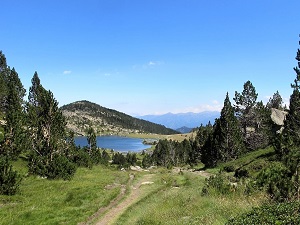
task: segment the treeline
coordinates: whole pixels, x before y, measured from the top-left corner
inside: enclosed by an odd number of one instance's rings
[[[95,132],[91,129],[87,130],[88,146],[84,148],[80,148],[75,145],[73,133],[66,130],[66,121],[61,111],[58,107],[58,103],[50,90],[46,90],[42,85],[37,73],[35,72],[31,81],[33,85],[29,88],[28,101],[24,100],[26,92],[15,69],[8,66],[4,55],[0,50],[0,121],[1,119],[0,134],[0,194],[4,194],[11,195],[16,193],[21,181],[20,175],[12,169],[11,161],[18,159],[20,155],[28,161],[28,169],[29,175],[34,175],[44,177],[50,179],[71,179],[76,171],[77,166],[83,166],[90,167],[95,164],[107,164],[110,158],[107,152],[96,147],[96,137]]]
[[[177,131],[173,130],[162,125],[160,125],[147,121],[140,119],[135,118],[123,113],[97,105],[88,101],[78,101],[80,102],[75,102],[61,107],[61,110],[72,111],[72,112],[77,111],[82,111],[87,112],[91,116],[95,118],[100,118],[104,121],[109,124],[114,124],[112,125],[126,129],[140,130],[138,131],[148,133],[162,134],[166,135],[179,133]]]
[[[282,98],[278,91],[270,98],[269,102],[265,105],[261,102],[257,102],[257,94],[255,88],[251,82],[247,81],[244,85],[244,90],[240,93],[236,91],[234,99],[235,103],[233,106],[227,93],[224,101],[224,105],[221,111],[220,118],[216,119],[213,125],[209,122],[206,126],[201,125],[196,131],[196,138],[189,140],[185,140],[181,143],[168,140],[160,140],[151,156],[152,163],[156,165],[165,166],[176,166],[186,164],[194,165],[200,162],[204,163],[206,167],[214,167],[219,163],[233,160],[246,153],[255,150],[259,148],[263,148],[275,143],[276,138],[276,134],[280,128],[271,120],[271,113],[272,109],[284,110]]]

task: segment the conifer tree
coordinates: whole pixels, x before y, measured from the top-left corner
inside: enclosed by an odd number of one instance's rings
[[[3,116],[4,111],[5,99],[7,95],[7,78],[10,70],[9,69],[6,62],[6,58],[4,54],[0,50],[0,116]]]
[[[235,92],[235,97],[233,98],[235,102],[235,110],[238,118],[241,124],[243,131],[244,138],[246,138],[247,134],[247,128],[254,126],[253,122],[255,117],[254,110],[253,110],[256,104],[256,102],[258,95],[256,92],[255,88],[251,82],[247,81],[248,82],[244,83],[244,88],[242,93]]]
[[[278,89],[277,92],[273,94],[273,95],[269,100],[267,104],[267,107],[270,108],[274,108],[276,109],[283,110],[283,105],[282,107],[283,101],[281,95],[280,96]]]
[[[7,155],[13,159],[16,159],[21,152],[25,147],[25,141],[26,139],[24,126],[25,126],[24,116],[25,117],[23,108],[24,102],[23,98],[24,98],[26,92],[19,78],[17,73],[13,67],[8,76],[7,83],[7,94],[5,102],[5,118],[6,122],[5,131],[5,143],[4,147],[6,151]]]
[[[217,123],[216,132],[216,136],[218,136],[217,143],[218,141],[219,150],[221,158],[222,161],[226,161],[237,158],[243,151],[244,150],[244,146],[242,136],[239,125],[239,123],[235,115],[234,109],[230,103],[228,92],[224,101],[224,106],[221,112],[221,117],[220,115],[219,123]]]
[[[279,138],[280,142],[276,147],[276,151],[278,155],[290,171],[290,178],[293,182],[293,186],[298,200],[300,199],[300,190],[299,175],[300,169],[299,171],[300,165],[300,50],[298,49],[296,57],[298,64],[294,69],[296,73],[296,77],[293,84],[290,85],[293,89],[293,93],[290,97],[290,102],[289,111],[286,117],[284,125],[284,129],[282,133]]]
[[[243,140],[241,132],[238,121],[235,115],[234,109],[230,103],[228,92],[224,101],[224,105],[222,109],[220,118],[215,121],[214,130],[211,136],[209,137],[205,146],[203,161],[207,166],[215,166],[218,161],[225,162],[236,158],[244,151],[244,147]]]
[[[95,152],[97,148],[97,145],[96,134],[93,128],[91,127],[89,127],[87,131],[87,138],[89,150],[89,155],[92,156],[93,154],[93,152]]]
[[[75,167],[66,156],[67,145],[66,138],[67,140],[66,131],[66,122],[64,117],[58,107],[58,103],[54,97],[52,92],[45,90],[41,84],[37,73],[35,72],[32,81],[32,85],[29,90],[27,109],[28,119],[28,127],[31,143],[31,154],[29,160],[29,172],[50,178],[57,178],[70,179],[75,171]]]

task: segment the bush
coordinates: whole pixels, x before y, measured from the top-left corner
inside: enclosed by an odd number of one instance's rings
[[[238,178],[245,178],[249,177],[249,173],[247,169],[243,168],[244,169],[237,169],[235,172],[234,176]]]
[[[224,171],[229,172],[234,172],[235,170],[235,166],[234,165],[230,165],[228,166],[224,166],[223,170],[224,168]]]
[[[298,202],[291,202],[287,203],[275,204],[270,205],[266,205],[256,208],[253,209],[249,212],[235,218],[230,219],[226,224],[230,225],[251,224],[278,224],[282,225],[299,224],[300,218],[300,203]]]
[[[76,171],[76,165],[68,160],[68,158],[64,156],[58,156],[55,156],[53,160],[51,162],[48,167],[47,176],[50,179],[59,179],[61,178],[65,180],[70,180],[74,175]]]
[[[81,149],[77,151],[73,158],[73,162],[79,167],[83,167],[92,168],[92,164],[93,164],[90,156],[87,151],[86,151],[83,149],[82,151]]]
[[[29,158],[29,173],[37,175],[51,179],[59,179],[61,178],[65,180],[68,180],[72,178],[76,171],[76,164],[70,161],[66,156],[60,155],[54,155],[52,161],[50,161],[48,157],[39,156],[36,154],[31,154]]]
[[[207,179],[205,180],[207,181],[205,185],[202,190],[202,195],[210,195],[214,193],[218,195],[219,194],[228,194],[235,190],[236,187],[235,186],[231,184],[230,180],[222,173],[221,172],[215,176],[211,176]]]
[[[260,173],[257,178],[257,184],[260,186],[265,187],[267,192],[270,196],[272,198],[277,201],[284,201],[291,198],[293,195],[293,186],[292,181],[290,177],[290,172],[282,163],[278,162],[274,162]]]
[[[46,164],[47,158],[45,157],[37,155],[35,152],[31,152],[28,158],[28,170],[30,174],[34,174],[44,177],[48,176],[47,175],[47,162]]]
[[[13,171],[12,166],[6,156],[0,156],[0,194],[7,195],[14,195],[19,190],[19,186],[21,181],[21,178],[19,174],[15,171]]]

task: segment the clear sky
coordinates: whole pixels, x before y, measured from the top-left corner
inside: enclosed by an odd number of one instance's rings
[[[290,85],[296,76],[292,68],[297,65],[295,58],[298,45],[300,29],[300,0],[221,0],[217,1],[196,0],[46,0],[0,0],[0,48],[6,56],[8,64],[16,69],[24,86],[28,90],[33,75],[36,70],[44,87],[51,90],[61,106],[79,100],[88,100],[113,109],[133,115],[191,112],[221,109],[227,90],[233,103],[234,91],[242,92],[245,81],[250,80],[256,88],[260,100],[265,101],[278,90],[282,97],[287,99],[292,92]]]

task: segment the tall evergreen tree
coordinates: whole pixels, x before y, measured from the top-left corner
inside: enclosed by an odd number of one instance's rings
[[[52,92],[44,89],[41,84],[37,73],[35,73],[32,80],[32,85],[29,91],[29,100],[27,105],[28,121],[28,127],[31,143],[31,152],[29,164],[29,171],[33,173],[51,178],[60,178],[69,179],[75,171],[74,167],[68,160],[66,156],[67,143],[66,128],[66,122],[64,117],[58,107],[58,103],[54,97]],[[56,169],[61,168],[63,169]]]
[[[234,109],[231,104],[228,93],[227,93],[221,113],[220,118],[216,120],[213,133],[207,141],[205,148],[205,153],[203,159],[204,163],[208,166],[215,166],[218,161],[225,162],[236,158],[244,151],[244,147],[243,140],[241,132],[238,121],[235,115]]]
[[[8,75],[10,71],[10,69],[8,68],[5,55],[0,50],[0,116],[3,116],[4,112],[4,107],[7,94],[7,81]]]
[[[96,134],[93,128],[91,127],[89,127],[87,131],[87,138],[89,150],[89,155],[92,156],[93,152],[95,152],[97,148],[97,145]]]
[[[268,109],[269,108],[273,108],[281,110],[283,110],[283,101],[281,95],[280,96],[278,89],[277,92],[273,94],[273,95],[269,100],[267,104]]]
[[[5,102],[5,118],[6,122],[5,131],[5,149],[7,153],[11,158],[16,159],[21,151],[25,148],[25,139],[26,141],[24,125],[25,126],[24,116],[25,117],[23,108],[24,102],[23,98],[24,98],[26,92],[19,78],[17,73],[13,67],[8,76],[7,83],[7,94]]]
[[[293,93],[290,97],[290,102],[289,111],[286,117],[284,125],[284,129],[282,133],[279,138],[280,142],[276,147],[276,151],[279,156],[289,170],[294,189],[298,200],[300,199],[300,184],[299,180],[300,166],[300,68],[300,51],[298,48],[296,59],[298,61],[298,65],[293,69],[296,73],[296,77],[293,84],[290,85],[293,89]]]
[[[256,92],[255,88],[251,82],[247,81],[244,85],[244,89],[243,89],[242,93],[235,92],[235,98],[234,96],[235,106],[235,110],[238,118],[239,118],[243,131],[244,138],[246,138],[247,134],[247,128],[255,126],[253,122],[255,116],[254,111],[254,109],[258,95]]]

